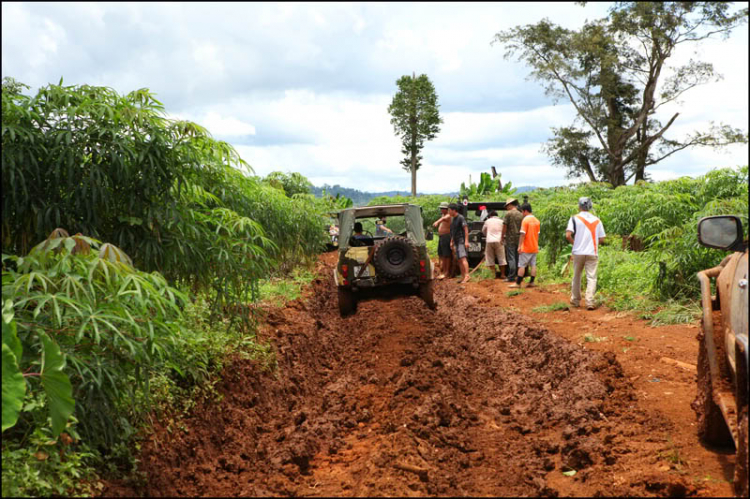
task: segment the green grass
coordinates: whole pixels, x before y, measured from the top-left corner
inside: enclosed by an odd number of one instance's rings
[[[701,313],[701,308],[697,302],[682,303],[674,301],[668,301],[665,306],[654,312],[647,312],[641,315],[641,318],[650,320],[650,325],[655,327],[657,326],[675,324],[686,324],[693,323],[699,320]]]
[[[650,326],[693,323],[700,318],[700,302],[690,300],[680,301],[670,300],[666,302],[659,299],[655,286],[658,274],[658,269],[649,258],[648,252],[635,252],[621,249],[618,244],[610,244],[601,248],[597,277],[596,303],[617,311],[632,311],[638,313],[640,318],[650,321]],[[548,266],[548,251],[543,247],[538,255],[539,267],[538,282],[548,284],[569,284],[572,279],[572,268],[564,277],[561,272],[567,260],[567,255],[559,257],[554,265]],[[582,293],[586,286],[585,274],[582,278]]]
[[[532,309],[532,312],[544,313],[565,310],[569,310],[569,305],[565,302],[556,302],[549,305],[545,305],[536,307]]]
[[[516,289],[516,290],[507,291],[506,296],[511,297],[520,295],[526,292],[520,289]]]
[[[586,333],[583,337],[584,342],[596,342],[596,343],[600,342],[607,341],[607,337],[600,337],[596,335],[591,333]]]
[[[633,336],[625,335],[621,337],[627,341],[634,342],[634,341],[638,341],[638,338]]]
[[[316,277],[311,269],[303,268],[295,268],[290,277],[276,277],[261,281],[259,288],[259,301],[266,301],[276,306],[282,306],[287,302],[299,298],[303,287],[311,282]]]

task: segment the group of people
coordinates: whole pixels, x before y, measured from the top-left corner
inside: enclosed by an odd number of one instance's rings
[[[513,197],[505,202],[506,213],[501,219],[495,210],[489,212],[481,231],[486,235],[485,265],[495,273],[495,277],[510,283],[509,288],[520,288],[528,271],[529,281],[526,287],[534,287],[537,270],[537,256],[539,249],[540,222],[532,213],[532,206],[527,202],[521,204]],[[580,306],[581,296],[581,277],[585,268],[587,280],[585,299],[587,309],[593,310],[595,306],[596,275],[598,263],[598,249],[605,236],[602,221],[591,213],[592,203],[589,197],[581,197],[578,202],[579,213],[569,220],[566,230],[566,238],[572,246],[573,276],[570,303],[576,307]],[[467,221],[459,212],[459,206],[455,203],[442,202],[439,207],[442,215],[433,225],[439,231],[438,254],[440,261],[440,274],[437,279],[443,279],[449,273],[454,255],[457,260],[461,275],[460,285],[470,281],[468,261],[469,233]]]

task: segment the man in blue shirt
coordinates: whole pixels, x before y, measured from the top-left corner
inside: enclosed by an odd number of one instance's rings
[[[452,202],[449,206],[449,212],[452,218],[450,231],[451,235],[451,248],[458,260],[462,275],[462,279],[458,284],[463,284],[469,281],[468,268],[468,249],[469,245],[468,232],[468,225],[464,217],[458,213],[458,205]]]

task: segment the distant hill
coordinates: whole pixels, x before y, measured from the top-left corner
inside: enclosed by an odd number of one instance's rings
[[[353,200],[355,206],[363,206],[368,204],[371,199],[382,196],[410,196],[412,191],[396,191],[374,192],[365,192],[350,188],[343,187],[337,184],[333,186],[325,184],[321,187],[313,186],[311,189],[311,193],[318,197],[322,197],[324,190],[327,195],[335,196],[338,194],[345,196]],[[457,192],[451,193],[437,194],[435,195],[457,196]],[[418,193],[419,196],[425,193]]]
[[[323,193],[334,196],[338,194],[345,196],[353,200],[355,206],[363,206],[368,204],[371,199],[382,196],[411,196],[411,191],[396,191],[374,192],[366,192],[355,189],[343,187],[337,184],[332,186],[325,184],[321,187],[313,186],[310,192],[317,197],[322,197]],[[533,191],[539,187],[534,186],[523,186],[515,188],[517,193],[523,193]],[[431,195],[443,195],[449,197],[453,197],[458,196],[458,192],[451,192],[447,193],[437,193]],[[419,193],[420,196],[425,193]]]

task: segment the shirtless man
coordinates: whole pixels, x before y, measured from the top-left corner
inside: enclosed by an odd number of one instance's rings
[[[448,212],[449,203],[445,202],[441,202],[439,206],[441,212],[441,216],[437,221],[433,223],[433,227],[437,227],[439,236],[438,249],[438,254],[440,261],[440,267],[441,273],[436,279],[444,279],[450,268],[452,256],[450,245],[450,227],[452,218]]]

